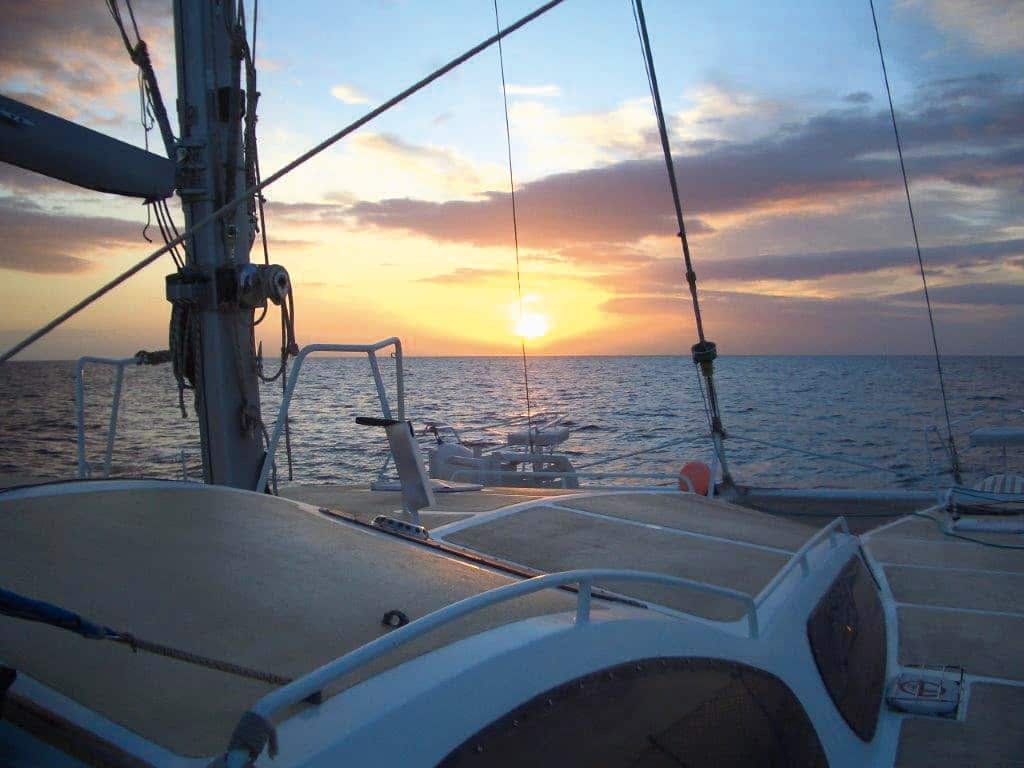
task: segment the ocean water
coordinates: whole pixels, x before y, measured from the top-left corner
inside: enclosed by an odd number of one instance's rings
[[[924,428],[943,423],[933,359],[925,357],[763,357],[720,357],[717,378],[728,439],[727,452],[736,480],[757,485],[787,487],[931,487]],[[601,462],[593,471],[674,474],[686,460],[711,458],[703,403],[693,365],[683,357],[532,357],[528,364],[533,411],[564,412],[574,432],[564,448],[577,466]],[[290,419],[295,483],[368,482],[388,453],[382,431],[355,425],[354,416],[380,414],[366,357],[308,359],[297,388]],[[73,362],[16,362],[0,366],[0,472],[49,477],[72,477],[76,472]],[[414,421],[434,417],[470,433],[525,411],[522,363],[517,357],[406,358],[406,411]],[[183,454],[190,475],[199,477],[198,431],[187,392],[190,419],[182,419],[169,366],[130,368],[126,373],[112,469],[115,476],[181,477]],[[1004,469],[1001,451],[968,448],[966,436],[974,427],[1024,423],[1024,357],[961,357],[945,359],[950,406],[968,479]],[[102,460],[113,381],[112,368],[92,367],[86,375],[86,425],[88,460],[98,465]],[[271,429],[280,400],[280,386],[268,384],[263,391],[264,418]],[[394,405],[394,360],[380,360]],[[1007,456],[1009,470],[1024,474],[1024,451]],[[615,481],[636,484],[668,484],[667,477]],[[933,438],[931,456],[944,467],[947,463]],[[484,434],[501,440],[503,429],[484,430]],[[276,458],[284,475],[283,441]],[[835,455],[843,460],[812,456],[807,453]],[[639,451],[645,452],[618,460],[612,457]]]

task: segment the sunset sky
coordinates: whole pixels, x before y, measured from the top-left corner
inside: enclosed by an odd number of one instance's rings
[[[727,353],[926,353],[931,345],[867,0],[827,2],[645,0],[710,337]],[[515,270],[497,49],[478,57],[267,191],[271,259],[288,267],[295,285],[299,342],[361,342],[398,334],[411,354],[506,354],[518,351]],[[678,353],[695,341],[669,192],[629,0],[571,0],[505,41],[526,310],[546,322],[548,332],[528,344],[534,354]],[[1007,0],[882,0],[878,7],[942,346],[950,354],[1024,354],[1024,3]],[[264,175],[494,31],[492,0],[387,0],[360,2],[262,0],[258,35],[261,159]],[[84,191],[0,164],[0,346],[6,347],[153,249],[141,238],[146,216],[141,203]],[[8,2],[0,35],[0,92],[141,146],[136,75],[101,1]],[[167,257],[23,355],[23,359],[131,353],[167,346],[163,278],[174,267]],[[170,1],[134,0],[140,26],[153,51],[166,103],[174,113]],[[509,22],[534,8],[538,0],[500,0],[502,19]]]

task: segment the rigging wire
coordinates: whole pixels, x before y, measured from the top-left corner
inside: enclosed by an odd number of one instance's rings
[[[254,185],[189,227],[170,243],[157,249],[97,289],[68,309],[20,341],[0,355],[0,363],[5,362],[62,324],[154,262],[174,245],[179,244],[199,230],[231,213],[240,205],[349,135],[418,92],[505,37],[561,4],[566,0],[550,0],[497,33],[487,38],[376,107],[284,165],[260,183]]]
[[[686,277],[689,284],[698,339],[702,343],[706,341],[696,283],[696,275],[693,267],[679,191],[657,79],[654,67],[653,56],[649,39],[641,0],[633,0],[632,7],[636,26],[644,58],[644,64],[658,125],[660,138],[673,200],[686,269]]]
[[[730,485],[732,481],[725,458],[722,442],[726,436],[722,423],[719,403],[713,376],[713,361],[717,355],[716,345],[707,339],[705,335],[697,287],[697,281],[689,246],[681,200],[655,68],[652,48],[647,29],[642,0],[630,0],[658,128],[661,145],[673,201],[686,272],[685,276],[689,287],[699,344],[692,346],[693,360],[706,381],[706,395],[702,387],[702,396],[706,399],[707,413],[713,448],[722,471],[723,484]]]
[[[869,0],[870,7],[881,67],[888,100],[890,114],[914,242],[930,327],[931,336],[947,430],[948,449],[954,481],[959,485],[962,481],[960,464],[954,436],[935,324],[925,269],[911,196],[900,136],[878,23],[874,0]]]
[[[142,38],[130,0],[125,0],[125,5],[128,11],[135,41],[131,41],[120,9],[119,0],[105,0],[105,4],[114,21],[120,36],[132,62],[138,67],[140,94],[141,99],[144,103],[142,116],[143,126],[146,130],[145,138],[148,151],[148,132],[154,124],[159,126],[166,153],[169,158],[174,159],[176,143],[161,95],[146,43]],[[147,112],[149,125],[147,126]]]
[[[511,204],[515,259],[515,267],[520,331],[523,330],[524,307],[522,287],[518,228],[517,207],[516,203],[508,99],[503,53],[503,42],[499,39],[497,43],[502,89]],[[534,452],[533,422],[525,337],[520,335],[523,376],[525,389],[528,443],[530,452]],[[501,32],[498,0],[493,0],[496,31]]]

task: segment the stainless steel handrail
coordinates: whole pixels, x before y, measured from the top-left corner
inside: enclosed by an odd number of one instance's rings
[[[804,577],[808,576],[811,571],[807,555],[827,537],[833,550],[837,545],[837,529],[841,529],[845,534],[849,535],[850,531],[845,517],[839,516],[805,542],[791,557],[787,563],[768,583],[758,594],[754,599],[755,606],[760,607],[794,569],[799,566]]]
[[[279,409],[274,429],[269,440],[265,458],[256,487],[257,491],[266,488],[272,467],[274,454],[285,426],[290,405],[303,364],[308,355],[319,352],[354,352],[363,353],[367,355],[384,418],[396,418],[391,409],[376,355],[377,351],[391,346],[395,348],[397,391],[397,419],[405,420],[405,402],[402,345],[398,337],[390,337],[371,344],[311,344],[303,347],[295,357],[289,375],[288,384]]]
[[[274,715],[315,695],[340,678],[374,661],[383,655],[459,618],[494,605],[548,589],[574,584],[578,585],[576,612],[576,626],[586,626],[590,620],[592,585],[601,581],[625,581],[661,584],[715,595],[738,601],[745,606],[749,638],[757,638],[759,634],[757,609],[752,596],[740,591],[664,574],[627,570],[605,569],[584,569],[544,575],[502,586],[464,599],[429,614],[368,643],[332,661],[263,697],[252,706],[247,715],[254,715],[264,721],[270,721]],[[244,752],[233,752],[229,764],[248,757]]]
[[[88,363],[114,366],[116,370],[110,417],[109,421],[103,467],[103,478],[108,477],[111,471],[112,455],[120,403],[125,366],[141,364],[141,359],[136,356],[128,358],[112,358],[84,356],[77,360],[75,371],[75,397],[77,429],[77,475],[79,479],[89,478],[91,468],[86,459],[85,432],[85,408],[83,371]]]

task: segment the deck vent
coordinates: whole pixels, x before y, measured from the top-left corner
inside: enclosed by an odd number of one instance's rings
[[[912,714],[955,718],[959,704],[964,673],[962,668],[946,666],[940,667],[908,666],[892,681],[886,699],[890,708]]]

